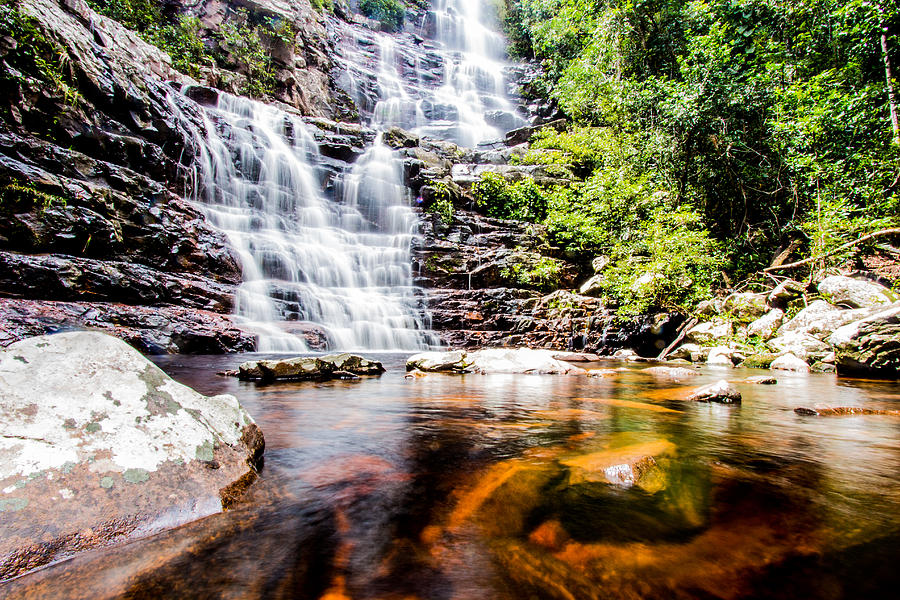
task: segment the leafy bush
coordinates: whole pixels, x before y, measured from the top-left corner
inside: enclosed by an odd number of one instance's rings
[[[359,10],[366,16],[378,20],[392,31],[397,31],[402,27],[405,15],[405,11],[399,0],[360,0],[359,5]]]
[[[561,270],[561,261],[543,256],[537,253],[525,251],[521,248],[517,248],[515,252],[507,258],[501,269],[501,276],[523,287],[535,289],[544,292],[552,291],[558,288]]]
[[[219,32],[224,48],[236,64],[241,73],[246,76],[246,81],[241,90],[244,94],[254,97],[264,97],[274,92],[275,80],[270,57],[263,46],[260,36],[260,29],[250,25],[246,10],[242,10],[237,12],[239,24],[232,22],[224,23]]]
[[[637,314],[656,308],[687,310],[698,302],[711,296],[713,286],[719,281],[724,259],[719,244],[709,237],[700,217],[696,212],[686,209],[672,210],[662,209],[655,212],[644,225],[641,238],[632,244],[623,244],[614,248],[609,265],[601,273],[606,284],[606,290],[620,305],[620,313]]]
[[[25,76],[34,78],[51,83],[53,88],[64,95],[66,104],[76,104],[79,97],[74,76],[67,67],[69,57],[64,48],[47,37],[33,18],[20,11],[14,3],[2,3],[0,7],[0,38],[8,37],[16,41],[16,47],[8,51],[3,58],[6,64]],[[5,67],[0,73],[0,83],[5,87],[21,77]]]
[[[444,226],[450,225],[453,219],[454,209],[449,190],[446,183],[442,181],[435,181],[430,184],[434,191],[433,198],[429,205],[424,208],[425,212],[436,215]]]
[[[479,181],[473,185],[473,190],[477,204],[485,208],[488,215],[496,218],[513,219],[535,222],[543,220],[547,212],[547,198],[539,186],[530,178],[514,182],[508,182],[502,175],[488,172],[482,175]]]

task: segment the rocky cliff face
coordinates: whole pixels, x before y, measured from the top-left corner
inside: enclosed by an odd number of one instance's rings
[[[327,196],[339,198],[341,178],[375,138],[375,132],[357,123],[371,118],[379,82],[373,33],[381,25],[339,6],[329,17],[312,10],[307,0],[219,0],[201,3],[166,3],[166,11],[196,19],[198,38],[219,57],[214,64],[198,64],[194,79],[174,69],[172,58],[117,22],[97,14],[84,0],[21,0],[6,6],[0,56],[4,69],[0,101],[0,309],[0,345],[23,337],[74,327],[104,328],[146,352],[223,352],[255,349],[255,337],[237,327],[231,318],[242,267],[224,234],[209,223],[197,203],[197,134],[204,129],[204,105],[215,104],[219,91],[241,93],[251,75],[216,31],[234,24],[277,24],[279,35],[263,35],[273,77],[270,100],[312,124],[321,155],[318,176]],[[403,157],[406,181],[424,209],[435,199],[436,190],[446,190],[456,207],[452,219],[441,220],[423,211],[423,240],[414,257],[418,283],[427,288],[433,327],[453,346],[517,344],[602,350],[648,342],[644,354],[655,354],[657,333],[666,338],[670,329],[655,320],[621,321],[605,311],[597,299],[566,292],[545,295],[548,285],[522,280],[521,266],[535,260],[550,260],[559,268],[554,287],[573,288],[590,274],[587,265],[574,264],[549,244],[546,232],[534,225],[485,217],[473,204],[469,188],[482,172],[493,171],[512,177],[548,177],[537,168],[510,165],[530,130],[513,131],[506,143],[470,149],[392,129],[384,138]],[[432,85],[440,79],[442,66],[429,42],[408,31],[397,38],[400,76],[410,85]],[[519,106],[520,118],[536,125],[554,120],[552,105]],[[413,7],[407,19],[427,35],[429,13]],[[520,81],[529,77],[524,68],[513,68]],[[449,108],[430,104],[423,109],[440,112]],[[509,113],[485,116],[503,120]]]
[[[177,90],[195,81],[172,68],[172,58],[117,22],[97,14],[82,0],[22,0],[3,9],[6,23],[0,56],[4,69],[0,106],[0,269],[2,343],[62,328],[88,326],[113,331],[148,352],[215,352],[254,349],[254,339],[230,323],[235,287],[241,280],[241,267],[223,234],[209,224],[190,198],[195,174],[195,147],[190,133],[203,127],[198,104]],[[321,18],[305,2],[239,1],[176,5],[211,30],[235,15],[286,20],[295,34],[295,43],[272,44],[276,98],[306,114],[329,118],[349,110],[341,92],[331,83],[330,39]],[[322,141],[341,169],[361,151],[324,122]],[[237,92],[242,76],[240,71],[204,66],[200,79]],[[203,101],[201,87],[192,96]]]

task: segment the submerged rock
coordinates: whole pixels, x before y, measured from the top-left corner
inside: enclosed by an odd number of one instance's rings
[[[77,551],[110,543],[138,533],[144,535],[218,512],[234,503],[256,476],[265,446],[262,432],[233,396],[206,397],[176,382],[121,340],[99,333],[78,332],[32,338],[15,343],[0,353],[0,491],[0,580],[13,577]]]
[[[794,409],[795,413],[806,416],[838,416],[861,415],[885,415],[900,416],[900,410],[888,410],[868,409],[860,407],[819,407],[813,408],[799,407]]]
[[[277,380],[312,380],[335,379],[351,379],[359,375],[379,375],[385,371],[382,363],[366,359],[360,356],[347,353],[315,357],[299,357],[281,360],[272,360],[250,361],[241,364],[236,375],[242,380],[259,380],[267,382]]]
[[[700,375],[696,370],[682,367],[667,367],[657,366],[644,369],[645,372],[655,377],[662,379],[676,380],[676,381]]]
[[[687,398],[688,400],[702,402],[736,403],[740,403],[742,398],[740,392],[726,380],[719,380],[718,382],[699,388]]]
[[[417,369],[421,371],[466,373],[470,372],[486,374],[499,373],[560,374],[583,373],[583,370],[553,357],[558,353],[548,350],[540,350],[525,348],[516,349],[487,349],[470,352],[459,351],[443,352],[427,352],[414,355],[407,360],[407,371]]]
[[[760,375],[758,376],[752,376],[745,379],[744,382],[749,383],[760,385],[772,385],[777,384],[777,380],[775,377],[766,375]]]
[[[665,475],[657,462],[662,458],[674,455],[676,447],[669,441],[661,439],[650,442],[636,444],[560,460],[561,464],[569,469],[568,485],[573,485],[585,482],[594,482],[607,483],[623,487],[637,486],[651,493],[658,491],[666,486]]]
[[[554,359],[567,362],[595,362],[600,360],[599,355],[590,353],[558,353],[553,355]]]

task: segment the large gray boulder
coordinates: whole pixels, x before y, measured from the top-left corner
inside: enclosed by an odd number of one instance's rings
[[[842,326],[858,320],[877,312],[878,309],[869,308],[849,310],[836,307],[823,300],[817,300],[812,302],[778,330],[778,335],[782,336],[790,332],[802,333],[816,337],[820,339],[824,339],[837,329]]]
[[[764,340],[767,340],[774,336],[779,327],[783,324],[784,311],[778,308],[771,310],[762,316],[750,323],[747,330],[748,335],[753,336],[757,336]]]
[[[803,359],[811,357],[820,358],[831,351],[830,346],[818,338],[807,334],[795,331],[790,331],[781,336],[771,339],[767,342],[767,346],[775,352],[781,354],[791,353]]]
[[[263,435],[252,419],[232,395],[207,397],[173,380],[123,341],[100,333],[76,332],[25,339],[0,352],[0,580],[15,576],[80,550],[107,544],[139,534],[145,535],[220,511],[232,504],[255,478],[264,447]]]
[[[872,281],[856,279],[844,276],[830,276],[821,281],[818,285],[819,293],[832,304],[845,306],[851,308],[867,308],[887,305],[900,300],[899,296],[888,288]]]
[[[711,345],[718,341],[727,340],[733,335],[734,329],[732,323],[724,320],[714,320],[716,321],[702,322],[690,328],[685,335],[685,342],[690,343],[695,343],[701,345]]]
[[[873,315],[839,328],[828,338],[828,342],[834,346],[837,369],[840,374],[872,376],[900,377],[900,303],[896,303]]]
[[[470,352],[459,351],[445,352],[426,352],[411,356],[407,362],[407,370],[417,370],[427,372],[481,373],[485,374],[504,373],[552,374],[584,373],[584,370],[554,358],[555,351],[523,348],[514,349],[487,349]]]

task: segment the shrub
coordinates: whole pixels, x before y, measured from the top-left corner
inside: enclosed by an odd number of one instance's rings
[[[473,190],[477,204],[485,208],[488,216],[499,218],[512,219],[534,222],[538,222],[544,219],[547,213],[547,198],[539,186],[531,178],[513,182],[507,180],[501,175],[489,172],[483,174],[480,180],[474,184]]]
[[[367,17],[379,20],[383,24],[393,31],[399,30],[403,24],[405,12],[403,7],[398,0],[360,0],[359,5],[360,11]]]
[[[233,22],[224,23],[219,33],[223,42],[224,47],[241,72],[246,76],[246,82],[241,89],[241,93],[254,97],[263,97],[274,92],[275,78],[272,71],[271,58],[264,48],[259,33],[259,28],[252,27],[249,23],[249,19],[245,10],[238,11],[240,25]]]
[[[507,259],[501,269],[501,276],[523,287],[535,289],[544,292],[554,291],[559,284],[561,269],[561,261],[543,256],[537,253],[525,251],[521,248],[517,248]]]

